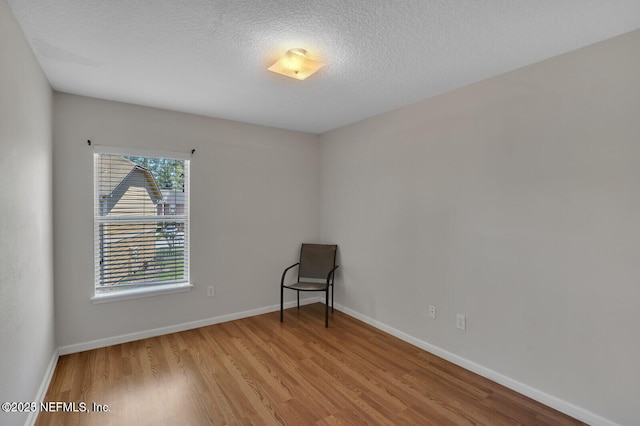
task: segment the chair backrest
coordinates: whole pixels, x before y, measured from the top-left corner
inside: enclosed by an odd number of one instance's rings
[[[319,278],[326,279],[328,274],[335,266],[336,255],[337,249],[337,245],[311,244],[302,244],[300,254],[300,262],[298,274],[299,277],[312,278]]]

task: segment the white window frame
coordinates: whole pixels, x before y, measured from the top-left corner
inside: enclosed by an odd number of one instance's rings
[[[194,287],[190,280],[190,206],[190,167],[191,155],[185,153],[165,151],[94,145],[93,167],[94,177],[94,193],[93,197],[94,209],[94,245],[94,265],[95,273],[93,283],[94,294],[91,300],[94,304],[147,297],[162,294],[168,294],[189,291]],[[140,287],[116,289],[107,291],[99,289],[100,277],[100,262],[97,245],[101,244],[99,236],[99,226],[102,222],[100,210],[97,165],[97,158],[102,154],[172,159],[185,161],[185,177],[184,188],[186,201],[185,210],[186,219],[184,232],[185,268],[185,281],[169,283],[153,283]]]

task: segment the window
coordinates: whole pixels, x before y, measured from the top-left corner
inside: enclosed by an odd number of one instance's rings
[[[147,153],[141,156],[139,152],[96,146],[94,150],[94,217],[95,295],[93,300],[130,298],[160,292],[169,292],[190,287],[189,280],[189,170],[190,162],[187,155],[172,153]]]

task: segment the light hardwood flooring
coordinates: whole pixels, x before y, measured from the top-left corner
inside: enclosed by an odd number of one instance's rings
[[[45,401],[82,402],[87,404],[88,413],[40,412],[36,425],[223,425],[227,424],[286,425],[571,425],[582,423],[367,325],[337,310],[330,318],[330,329],[323,326],[324,305],[314,304],[285,310],[285,321],[281,324],[277,312],[60,357]],[[92,403],[109,405],[109,412],[92,412]]]

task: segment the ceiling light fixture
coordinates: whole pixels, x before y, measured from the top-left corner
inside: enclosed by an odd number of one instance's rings
[[[295,48],[287,51],[281,58],[268,68],[270,71],[289,77],[299,80],[304,80],[316,72],[325,65],[324,63],[311,59],[306,56],[306,50],[299,48]]]

